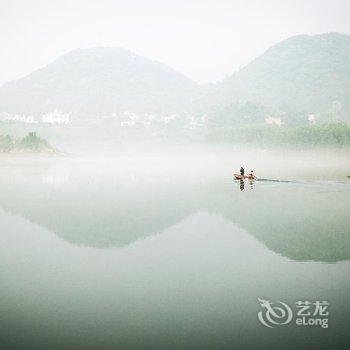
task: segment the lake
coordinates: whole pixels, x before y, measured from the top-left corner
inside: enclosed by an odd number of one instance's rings
[[[350,163],[348,155],[328,153],[306,154],[237,153],[222,156],[214,153],[203,156],[188,155],[100,158],[66,157],[0,157],[0,335],[1,347],[7,349],[252,349],[305,349],[345,349],[349,342],[350,302],[350,179]],[[298,301],[309,301],[312,315],[318,302],[326,301],[329,305],[318,311],[329,321],[327,329],[317,325],[296,325]],[[293,312],[293,319],[286,324],[276,308],[275,323],[270,323],[260,300],[266,300]],[[240,183],[232,178],[233,171],[237,171],[242,163],[249,172],[251,167],[262,181]],[[257,315],[260,311],[267,325],[262,324]]]

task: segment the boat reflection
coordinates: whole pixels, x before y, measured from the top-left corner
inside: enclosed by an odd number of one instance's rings
[[[245,187],[244,182],[245,181],[241,179],[240,181],[239,179],[240,185],[240,190],[243,191]]]
[[[22,176],[13,176],[12,170],[7,173],[3,171],[0,180],[1,193],[0,205],[5,211],[19,215],[34,223],[46,228],[64,240],[76,245],[100,248],[119,247],[131,244],[140,239],[163,232],[170,227],[199,212],[207,212],[217,214],[238,226],[263,243],[269,249],[277,253],[295,260],[337,261],[350,259],[350,217],[346,210],[350,205],[350,196],[347,188],[341,188],[336,192],[327,189],[327,184],[319,192],[319,185],[284,182],[249,181],[248,186],[243,180],[239,180],[239,190],[235,185],[214,173],[187,174],[185,170],[176,174],[172,169],[152,172],[150,168],[146,172],[118,167],[105,169],[78,164],[70,167],[69,175],[65,176],[63,181],[45,181],[46,177],[36,168],[32,171],[28,168]],[[232,184],[239,192],[249,187],[255,191],[248,191],[242,196],[232,193]],[[327,215],[331,211],[334,215]]]
[[[239,182],[239,187],[242,192],[245,188],[245,183],[243,179],[240,179]],[[254,188],[254,180],[249,180],[249,188],[252,189]]]

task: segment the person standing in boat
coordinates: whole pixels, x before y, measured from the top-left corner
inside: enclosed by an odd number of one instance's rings
[[[241,166],[240,170],[240,174],[242,177],[243,179],[244,177],[244,175],[245,171],[243,167]]]

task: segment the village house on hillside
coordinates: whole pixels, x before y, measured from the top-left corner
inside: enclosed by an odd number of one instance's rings
[[[63,113],[56,110],[43,115],[42,116],[42,121],[43,123],[56,124],[70,124],[70,114],[68,113]]]
[[[4,113],[0,114],[0,121],[9,121],[14,122],[25,123],[30,124],[37,123],[33,116],[27,115],[23,115],[17,114],[13,115],[8,113]]]
[[[270,116],[270,117],[265,118],[265,123],[271,125],[276,125],[281,126],[282,124],[282,118],[278,117],[274,117]]]

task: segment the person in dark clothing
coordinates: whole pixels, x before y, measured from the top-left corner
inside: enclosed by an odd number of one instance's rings
[[[245,171],[243,167],[240,168],[240,173],[242,177],[244,177],[244,173]]]

